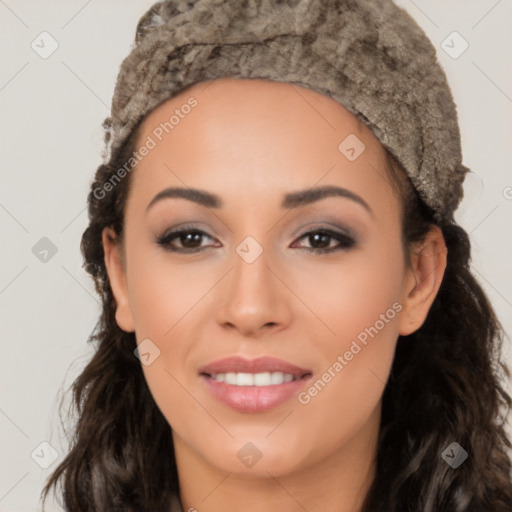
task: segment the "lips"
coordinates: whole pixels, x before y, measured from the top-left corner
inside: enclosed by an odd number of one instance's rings
[[[203,366],[199,371],[200,377],[210,395],[223,404],[239,412],[248,413],[264,412],[287,402],[303,389],[312,376],[312,371],[282,360],[270,357],[262,357],[250,360],[239,357],[229,357]],[[273,375],[278,373],[292,375],[294,380],[282,382],[278,384],[266,385],[239,385],[217,380],[215,376],[234,374],[250,374],[259,375],[269,373]]]
[[[236,356],[234,356],[212,362],[199,369],[199,373],[210,376],[222,373],[252,373],[275,372],[279,372],[291,374],[295,377],[302,377],[311,372],[311,370],[299,367],[293,364],[280,359],[266,356],[251,360]]]

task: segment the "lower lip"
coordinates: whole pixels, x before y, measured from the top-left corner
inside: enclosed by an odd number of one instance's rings
[[[209,391],[222,403],[240,412],[250,413],[267,411],[286,402],[300,391],[311,377],[311,375],[305,376],[297,380],[274,385],[262,386],[240,386],[228,384],[225,382],[218,381],[206,375],[200,375]]]

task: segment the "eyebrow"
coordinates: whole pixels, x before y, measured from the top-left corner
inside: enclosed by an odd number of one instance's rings
[[[350,190],[336,186],[326,186],[292,192],[285,195],[281,204],[281,208],[292,209],[302,207],[318,201],[328,197],[342,197],[353,201],[359,204],[363,207],[373,216],[373,211],[365,200]],[[223,207],[223,201],[219,196],[205,191],[190,188],[172,187],[163,190],[156,195],[147,206],[146,212],[159,201],[170,198],[179,198],[186,199],[209,208],[213,208],[217,209]]]

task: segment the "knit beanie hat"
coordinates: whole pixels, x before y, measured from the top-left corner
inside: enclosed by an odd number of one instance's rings
[[[435,49],[423,31],[407,13],[389,0],[166,0],[154,4],[139,20],[133,49],[121,64],[112,101],[111,116],[105,119],[105,163],[121,147],[137,124],[158,105],[195,83],[227,76],[244,79],[256,78],[297,84],[333,98],[366,124],[406,171],[421,198],[433,211],[436,222],[450,221],[463,195],[462,183],[468,168],[463,165],[456,109],[445,75],[436,58]]]

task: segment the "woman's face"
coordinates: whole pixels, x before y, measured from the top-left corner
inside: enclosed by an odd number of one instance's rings
[[[339,103],[311,90],[283,83],[228,78],[195,85],[155,109],[143,122],[138,142],[140,160],[134,169],[125,211],[125,237],[119,254],[104,232],[106,262],[117,305],[116,319],[122,330],[135,332],[143,363],[142,367],[154,400],[171,426],[179,465],[189,460],[225,471],[266,476],[287,474],[319,462],[348,456],[356,465],[362,452],[373,453],[380,420],[380,400],[389,374],[398,334],[409,334],[421,325],[432,301],[413,305],[415,278],[406,265],[402,249],[400,206],[385,172],[385,151],[374,135]],[[210,364],[233,356],[249,361],[265,357],[261,365],[243,366],[236,360],[205,369]],[[169,232],[183,229],[185,234],[172,236]],[[179,194],[164,191],[179,188]],[[314,192],[325,188],[333,193]]]

